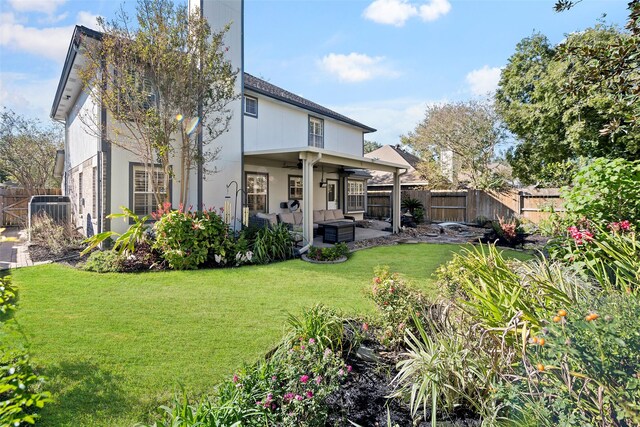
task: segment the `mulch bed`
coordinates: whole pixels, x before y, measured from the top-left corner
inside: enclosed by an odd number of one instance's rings
[[[392,419],[390,427],[397,425],[402,427],[407,426],[426,427],[431,425],[431,418],[428,411],[426,418],[422,417],[414,422],[411,416],[409,405],[398,399],[387,399],[393,390],[389,384],[397,373],[395,366],[397,359],[397,353],[389,352],[382,345],[375,341],[369,340],[362,344],[367,348],[372,350],[378,361],[364,360],[353,351],[346,359],[346,363],[352,366],[352,372],[339,390],[330,395],[327,399],[329,415],[325,426],[348,426],[352,425],[349,421],[363,427],[375,426],[388,427],[388,418]],[[466,427],[479,426],[482,422],[467,411],[461,409],[455,414],[437,414],[438,426]],[[419,412],[419,418],[423,412]]]
[[[82,246],[65,248],[60,252],[53,252],[45,246],[34,244],[30,244],[28,247],[30,257],[32,262],[43,262],[48,261],[64,263],[72,265],[75,265],[81,261],[80,252],[85,248]]]

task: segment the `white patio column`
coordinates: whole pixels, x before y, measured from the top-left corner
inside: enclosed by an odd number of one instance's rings
[[[397,233],[400,231],[401,221],[401,194],[400,175],[399,169],[396,169],[393,175],[392,205],[392,227],[393,233]]]
[[[299,157],[303,165],[303,200],[302,204],[303,216],[303,242],[305,246],[313,244],[313,195],[314,191],[313,174],[313,166],[319,161],[322,156],[322,153],[314,153],[302,152]]]

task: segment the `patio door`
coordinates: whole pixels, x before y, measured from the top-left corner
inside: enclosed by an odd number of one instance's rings
[[[338,180],[333,180],[327,179],[327,185],[326,189],[327,199],[327,209],[330,210],[339,208],[339,184]]]

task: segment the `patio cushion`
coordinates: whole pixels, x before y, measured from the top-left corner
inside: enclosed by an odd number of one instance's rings
[[[287,213],[280,213],[279,216],[280,220],[282,223],[291,224],[293,225],[295,222],[293,213],[285,212]]]
[[[258,213],[257,212],[256,217],[268,220],[269,224],[269,226],[273,226],[272,227],[277,225],[277,216],[275,213],[267,214],[262,213]]]
[[[293,214],[294,220],[294,224],[297,225],[301,225],[303,220],[303,213],[301,212],[294,212]]]
[[[330,221],[335,219],[334,215],[334,211],[332,210],[326,210],[325,213],[325,221]]]
[[[333,211],[334,219],[338,220],[340,219],[344,219],[344,215],[342,210],[341,209],[337,209]]]
[[[325,214],[324,216],[325,211],[323,210],[314,210],[313,213],[313,221],[314,223],[321,222],[325,220]]]

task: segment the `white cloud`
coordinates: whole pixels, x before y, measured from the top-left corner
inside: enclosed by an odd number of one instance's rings
[[[381,24],[393,25],[401,28],[409,18],[419,16],[422,20],[427,22],[434,21],[447,14],[452,9],[449,0],[428,0],[424,4],[411,3],[407,0],[375,0],[364,10],[363,15],[365,18]]]
[[[501,74],[501,67],[490,67],[486,65],[480,69],[474,70],[470,72],[466,75],[466,81],[471,91],[474,95],[481,96],[492,93],[497,89]]]
[[[78,25],[82,25],[89,28],[94,29],[99,29],[97,21],[98,15],[93,14],[90,12],[84,11],[80,11],[77,15],[76,21]]]
[[[74,28],[74,25],[56,27],[50,27],[40,28],[24,25],[16,20],[14,15],[10,13],[5,13],[0,16],[0,46],[8,50],[20,53],[28,53],[59,62],[64,62]],[[77,19],[77,23],[93,28],[97,28],[96,16],[88,12],[78,12]]]
[[[9,3],[14,10],[20,12],[39,12],[51,15],[53,15],[59,6],[63,5],[68,0],[8,0]]]
[[[399,27],[403,26],[408,19],[417,14],[417,8],[405,0],[375,0],[367,7],[363,13],[364,17],[377,23],[397,26]]]
[[[45,120],[49,115],[52,103],[54,98],[58,83],[58,78],[43,79],[30,74],[7,72],[0,72],[0,104],[17,112],[17,113]]]
[[[333,75],[337,76],[340,81],[351,83],[355,83],[370,80],[376,77],[396,77],[400,74],[387,65],[384,57],[371,57],[365,54],[355,53],[351,53],[347,55],[331,53],[322,58],[320,62],[321,66],[328,72]]]
[[[448,0],[430,0],[429,3],[421,5],[419,9],[419,14],[422,19],[429,22],[434,21],[447,14],[451,9],[451,5]]]
[[[3,18],[0,22],[0,46],[7,49],[20,53],[30,53],[60,62],[64,61],[74,26],[41,28],[29,27],[16,22],[15,19],[3,16]]]

